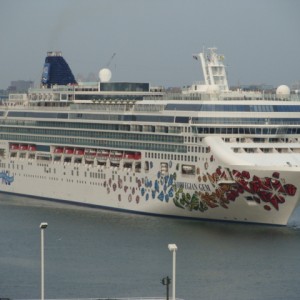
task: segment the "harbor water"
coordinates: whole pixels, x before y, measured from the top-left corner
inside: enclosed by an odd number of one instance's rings
[[[0,298],[27,299],[38,299],[40,295],[40,222],[48,222],[48,227],[45,231],[45,298],[75,298],[158,297],[165,296],[166,290],[160,280],[166,276],[172,277],[172,254],[168,249],[168,243],[175,243],[178,248],[176,259],[176,296],[185,300],[216,299],[299,299],[300,289],[300,209],[295,211],[287,227],[279,227],[248,224],[181,220],[121,213],[73,206],[40,200],[0,194]]]

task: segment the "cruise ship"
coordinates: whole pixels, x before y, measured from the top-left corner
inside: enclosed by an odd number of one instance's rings
[[[297,95],[284,85],[278,87],[275,93],[253,91],[229,90],[223,55],[219,55],[214,47],[193,56],[202,66],[204,82],[197,82],[183,89],[181,93],[168,93],[161,87],[151,87],[149,83],[139,82],[111,82],[111,71],[106,68],[99,71],[99,82],[77,82],[61,52],[47,52],[39,88],[31,88],[27,94],[11,94],[8,101],[0,106],[0,160],[1,192],[81,205],[134,213],[171,217],[282,225],[286,225],[291,215],[299,203],[300,171],[300,103]]]

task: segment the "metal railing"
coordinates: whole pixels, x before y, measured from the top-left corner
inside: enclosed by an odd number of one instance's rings
[[[105,297],[103,298],[70,298],[52,299],[44,299],[47,300],[164,300],[167,298],[165,297],[120,297],[122,298],[114,297]],[[41,300],[39,299],[18,299],[4,298],[7,300]],[[178,300],[182,300],[184,299],[178,298],[175,299]],[[2,298],[0,298],[0,299],[4,299]]]

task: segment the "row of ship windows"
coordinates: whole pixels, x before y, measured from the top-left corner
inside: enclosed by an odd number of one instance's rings
[[[197,162],[197,156],[183,155],[178,154],[160,153],[146,152],[145,155],[146,158],[159,159],[173,160],[190,161],[194,162],[193,161]],[[194,152],[205,153],[209,153],[209,147],[198,147],[194,146],[196,147],[188,147],[189,150],[188,151]]]
[[[49,127],[53,128],[58,127],[63,128],[107,130],[120,131],[129,131],[167,133],[173,133],[178,134],[182,132],[191,132],[191,128],[188,126],[181,127],[175,126],[167,126],[141,125],[133,124],[129,125],[125,124],[109,124],[64,122],[21,120],[0,120],[0,124],[9,125],[43,127]],[[225,124],[232,123],[241,124],[241,123],[269,125],[273,124],[277,124],[281,125],[286,124],[299,124],[299,119],[292,118],[288,119],[283,119],[249,118],[245,119],[237,118],[200,118],[192,123],[199,123],[205,124],[214,123]],[[216,133],[223,134],[230,134],[234,133],[239,134],[259,134],[266,133],[266,130],[270,131],[270,134],[276,134],[276,128],[222,128],[200,127],[196,126],[192,128],[192,133],[208,133],[212,134]]]
[[[26,178],[39,179],[55,181],[59,181],[59,180],[63,181],[64,179],[62,178],[60,179],[56,177],[47,177],[42,175],[24,174],[23,175]],[[83,184],[87,184],[87,182],[83,180],[76,180],[76,181],[72,179],[66,179],[66,182],[72,183]],[[104,183],[96,182],[89,182],[90,185],[95,185],[102,186],[103,184]],[[21,175],[23,174],[12,173],[12,176],[18,176],[16,175],[23,176]]]
[[[115,132],[91,131],[68,130],[52,129],[28,128],[18,128],[2,127],[0,132],[7,133],[15,133],[31,135],[46,135],[63,136],[86,137],[108,139],[115,139],[138,140],[143,140],[160,142],[179,143],[183,143],[183,137],[179,136],[161,135],[145,134],[129,133],[123,134],[125,133]]]
[[[87,137],[104,138],[121,139],[148,140],[162,142],[171,142],[182,143],[182,137],[178,136],[171,136],[164,134],[149,134],[129,133],[117,132],[95,131],[83,131],[71,130],[51,129],[29,128],[10,128],[6,126],[1,128],[1,132],[7,132],[16,133],[14,132],[29,134],[58,135],[64,136],[69,135]],[[300,134],[300,128],[292,127],[269,128],[247,127],[184,127],[184,132],[192,132],[196,134],[220,134],[224,135],[231,134],[249,134],[258,135],[264,134],[269,135],[284,134]],[[165,133],[170,132],[169,130],[159,129],[154,129],[149,132]],[[131,131],[141,131],[135,128]],[[173,133],[178,133],[178,130],[173,130]]]
[[[182,127],[174,126],[160,126],[162,125],[156,126],[152,125],[122,124],[106,124],[92,123],[70,122],[43,121],[23,120],[15,120],[7,119],[5,120],[0,120],[0,124],[7,125],[26,126],[39,127],[62,128],[85,129],[103,130],[122,131],[127,131],[150,132],[154,132],[173,133],[178,134],[182,132]]]
[[[174,160],[184,161],[193,162],[197,162],[198,159],[197,156],[183,155],[160,153],[147,153],[146,151],[145,156],[147,158],[159,159]]]
[[[14,169],[19,170],[23,170],[23,166],[21,163],[20,167],[18,164],[10,163],[12,164],[8,163],[7,166],[8,169],[10,169],[10,168],[14,170]],[[6,168],[6,163],[0,163],[0,168]]]
[[[217,117],[213,118],[209,117],[200,117],[198,118],[192,118],[192,123],[195,124],[235,124],[239,125],[243,124],[256,125],[260,124],[263,125],[269,124],[270,125],[284,125],[299,124],[300,122],[299,118],[244,118],[238,117],[240,118],[221,117]]]
[[[197,111],[226,112],[300,112],[300,105],[253,105],[219,104],[184,104],[172,103],[166,105],[165,110],[178,111],[176,112],[185,111]],[[13,111],[9,111],[8,114],[9,117],[35,118],[52,118],[59,119],[78,118],[96,120],[102,120],[113,119],[121,121],[159,121],[163,117],[168,121],[169,116],[150,115],[126,114],[118,114],[114,113],[110,114],[92,113],[66,113],[44,112],[35,112]],[[176,118],[180,118],[178,115]]]
[[[76,123],[72,122],[29,121],[15,120],[1,120],[0,124],[7,125],[47,127],[73,128],[76,129],[93,129],[119,131],[149,132],[178,134],[182,132],[182,131],[186,133],[192,132],[196,134],[275,134],[300,134],[300,128],[294,128],[282,127],[278,128],[240,127],[214,127],[192,126],[194,127],[186,126],[182,127],[170,126],[137,125],[115,124]],[[20,131],[38,134],[55,134],[64,135],[93,136],[97,135],[97,132],[81,131],[76,131],[68,130],[70,131],[60,130],[50,130],[42,129],[10,128],[10,129],[2,127],[1,131],[12,132]],[[156,135],[146,135],[134,134],[141,139],[151,139],[154,141]],[[112,133],[105,133],[110,135],[113,138],[121,138],[117,136],[124,135],[123,133]],[[264,125],[271,124],[268,120],[264,119]],[[284,124],[281,119],[276,124]],[[165,135],[161,135],[159,138],[166,137]],[[296,121],[292,121],[293,125]],[[204,122],[204,119],[200,119]],[[299,122],[298,118],[296,122]],[[132,138],[136,140],[136,137]]]
[[[0,134],[0,139],[5,140],[12,140],[20,142],[37,143],[44,143],[64,145],[80,145],[90,147],[106,147],[118,149],[126,149],[143,150],[160,151],[173,152],[186,153],[187,149],[186,145],[182,145],[159,143],[154,143],[150,141],[148,143],[125,141],[108,140],[86,139],[67,137],[56,137],[38,136],[18,135],[4,134]]]
[[[102,182],[93,181],[79,180],[69,179],[65,179],[67,183],[86,184],[84,185],[88,184],[96,186],[104,186],[106,185]],[[45,180],[56,181],[62,181],[63,183],[64,179],[62,178],[60,179],[56,177],[48,177],[40,175],[24,174],[23,175],[24,177],[29,178],[41,179]],[[22,174],[13,173],[12,176],[18,176],[16,175],[22,176]],[[128,188],[132,189],[131,187]],[[129,181],[132,182],[132,181],[133,180]]]
[[[300,128],[294,128],[296,127],[288,128],[290,127],[268,128],[251,128],[245,127],[243,128],[237,127],[195,127],[194,126],[193,131],[197,131],[194,133],[203,134],[219,134],[224,135],[231,134],[242,135],[246,134],[257,135],[275,135],[296,134],[300,134]]]
[[[49,177],[45,175],[29,174],[28,173],[24,174],[13,172],[12,175],[17,176],[23,176],[27,178],[31,178],[47,180],[59,181],[58,177],[49,176]],[[194,165],[190,165],[182,164],[181,167],[177,163],[176,169],[181,171],[182,175],[196,175],[196,170]],[[83,174],[84,178],[90,177],[92,179],[97,179],[106,180],[106,174],[100,170],[97,172],[89,172],[85,171]],[[162,172],[168,174],[168,163],[162,162],[160,164]],[[127,173],[127,176],[122,177],[124,184],[128,179],[130,184],[134,181],[132,176],[128,176],[131,173]],[[78,169],[71,170],[70,176],[80,176]],[[112,173],[112,180],[115,180],[116,176],[118,177],[118,181],[120,181],[121,177],[119,174],[118,176],[116,171]],[[145,161],[145,172],[149,171],[149,161]],[[193,157],[185,157],[185,161],[194,161]],[[47,169],[45,166],[44,173],[51,173],[51,168]],[[81,180],[77,180],[76,183],[82,183],[86,184],[86,181]],[[7,165],[9,170],[11,165],[14,171],[14,163]],[[1,163],[0,166],[2,168],[6,168],[5,163]],[[66,179],[67,182],[74,182],[74,179]],[[53,173],[56,174],[56,170],[57,169],[53,168]],[[16,169],[19,170],[19,166],[18,164]],[[21,165],[21,170],[23,170],[23,165]],[[66,172],[64,172],[63,175],[66,176]],[[176,156],[172,158],[176,160]],[[178,160],[181,157],[177,156]],[[65,179],[61,178],[62,182]],[[194,159],[197,161],[197,158]],[[135,176],[135,173],[132,175]],[[102,187],[102,182],[101,185]]]
[[[261,104],[255,105],[244,104],[240,105],[234,104],[188,104],[170,103],[172,104],[167,104],[165,110],[169,110],[182,111],[180,110],[189,111],[201,111],[224,112],[300,112],[300,105],[289,105],[288,103],[284,105],[265,105]]]
[[[104,114],[82,113],[78,114],[68,113],[41,112],[35,112],[13,111],[9,111],[6,117],[21,118],[41,118],[46,119],[44,118],[55,119],[80,119],[97,121],[109,121],[132,122],[152,122],[179,123],[188,123],[190,119],[189,117],[181,116],[170,116],[154,115],[122,114],[116,114],[112,113]]]

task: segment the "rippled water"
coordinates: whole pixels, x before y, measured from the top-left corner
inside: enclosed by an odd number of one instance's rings
[[[177,266],[176,296],[187,300],[208,299],[299,299],[300,289],[299,279],[300,271],[300,210],[296,211],[287,227],[279,227],[213,222],[190,221],[133,215],[77,207],[19,197],[0,195],[0,297],[21,298],[40,298],[40,234],[39,223],[46,221],[49,225],[45,233],[45,298],[129,297],[152,296],[165,296],[165,287],[159,282],[163,277],[172,275],[172,256],[167,247],[170,242],[178,245]]]

